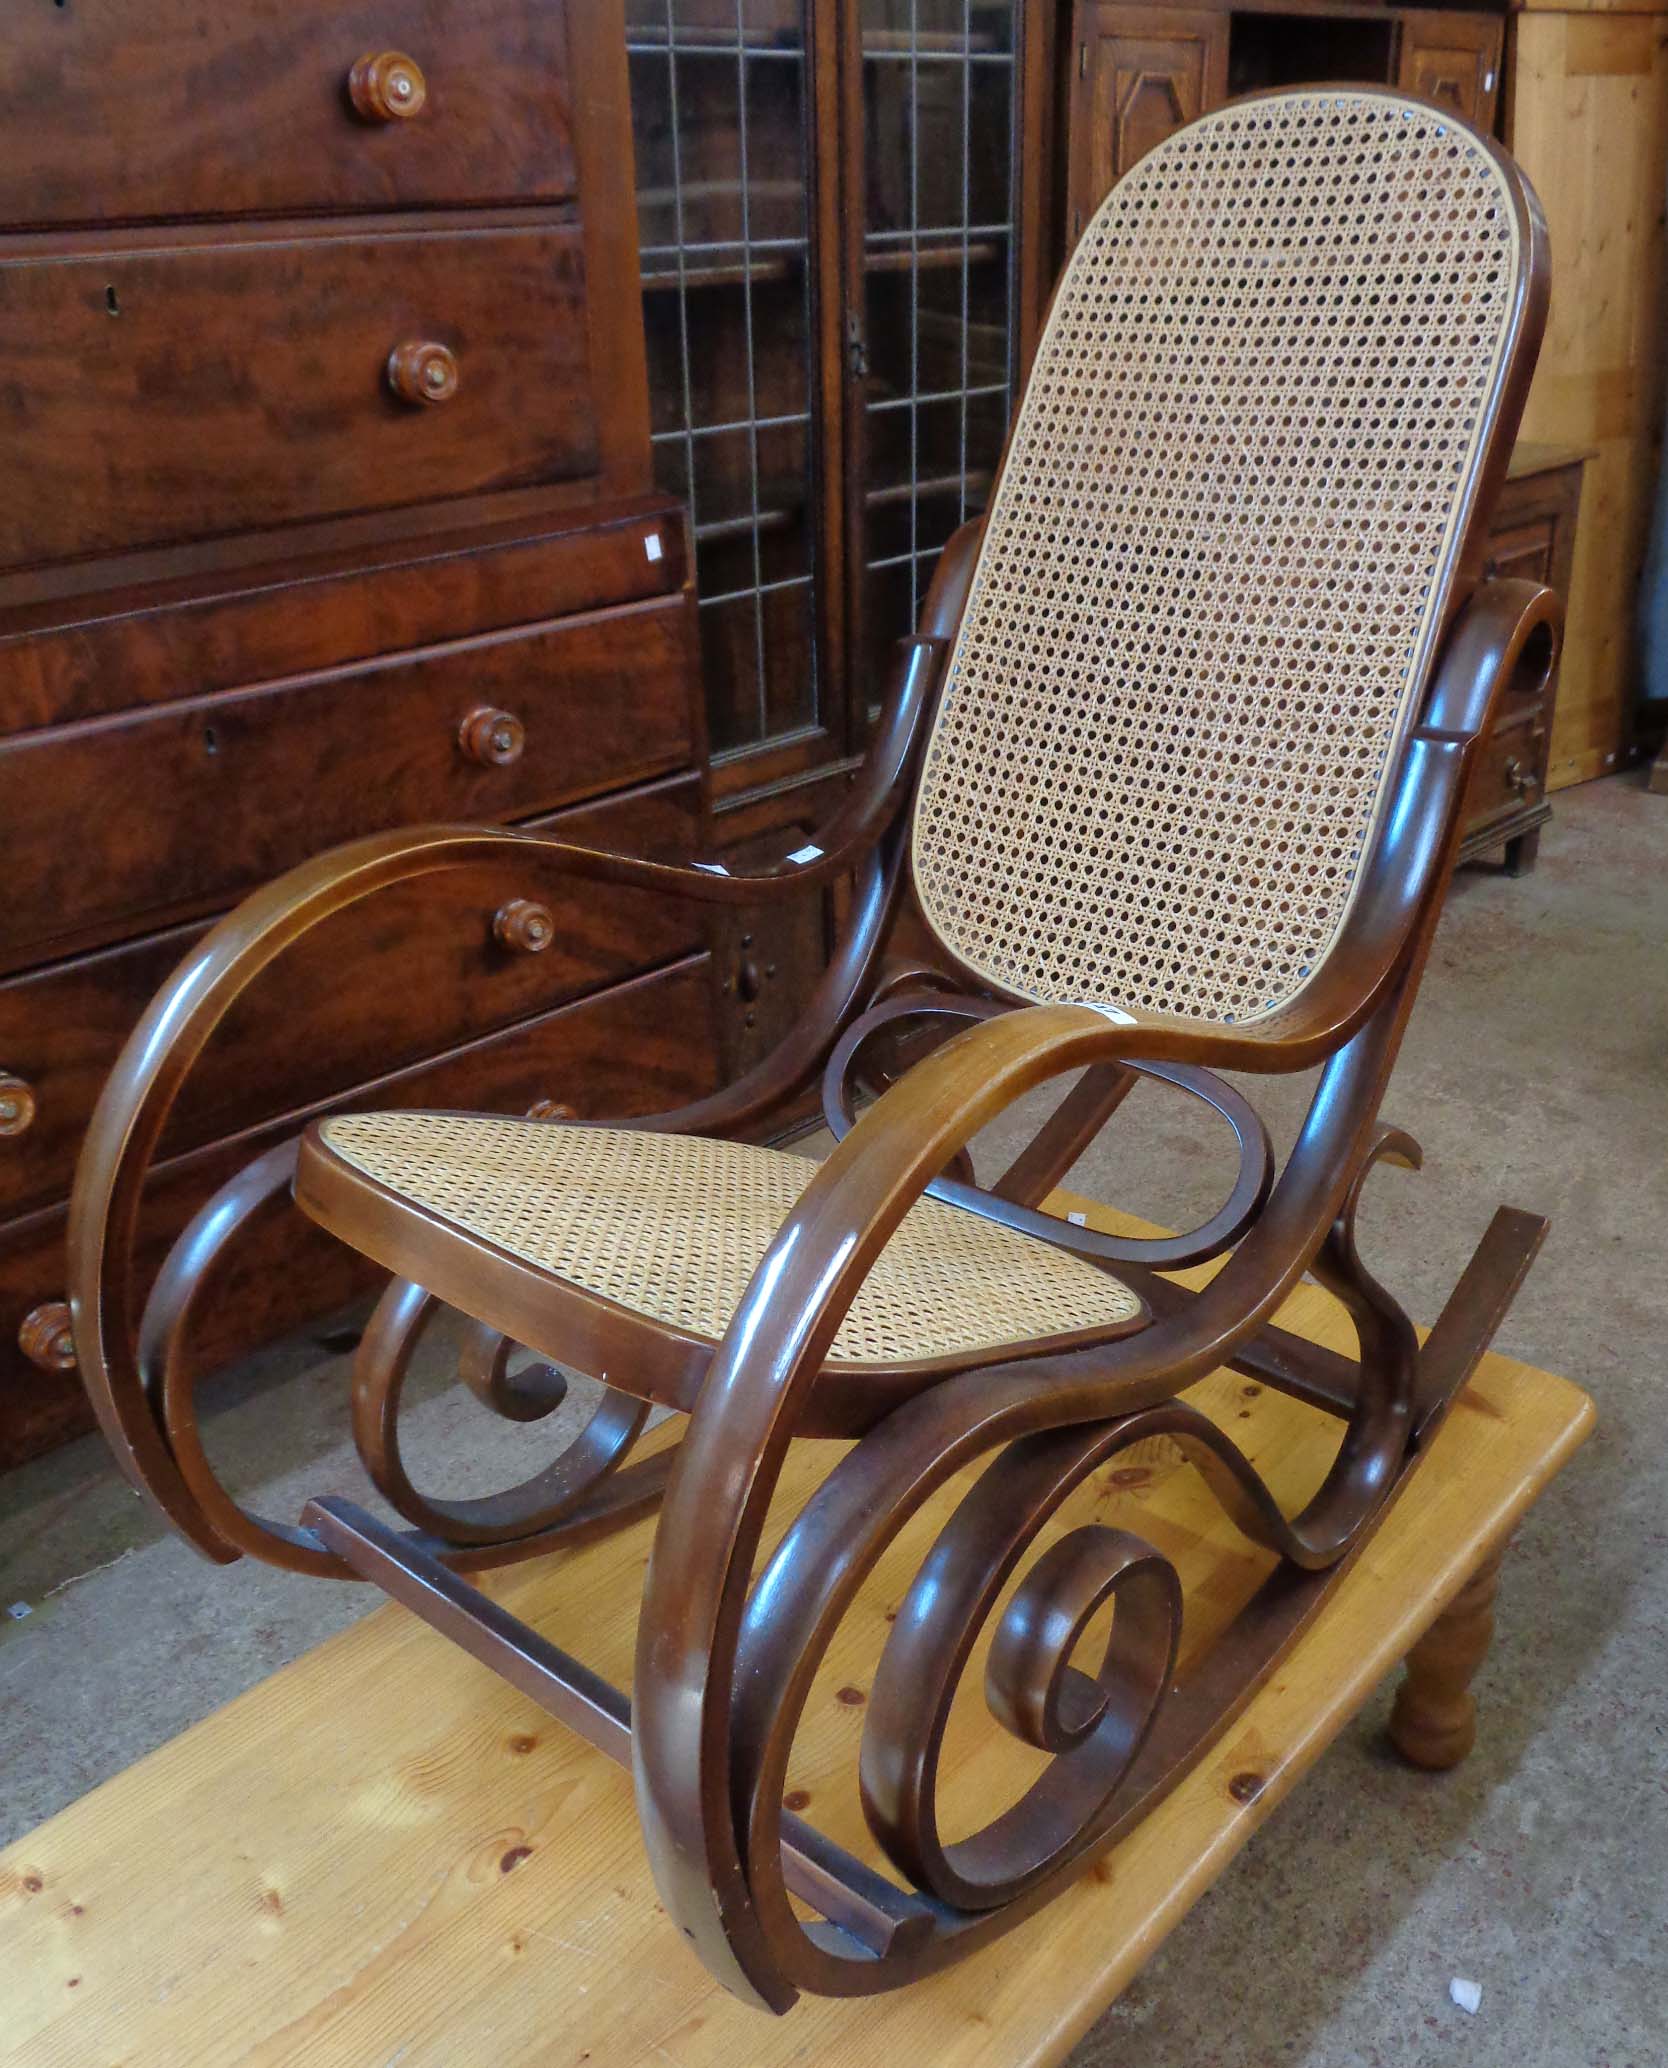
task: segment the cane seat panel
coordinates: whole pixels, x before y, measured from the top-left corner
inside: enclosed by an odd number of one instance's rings
[[[911,837],[915,880],[927,920],[964,965],[1011,995],[1041,1002],[1085,1000],[1220,1023],[1250,1021],[1288,1004],[1318,970],[1342,928],[1442,622],[1527,264],[1522,214],[1501,162],[1472,130],[1402,96],[1341,87],[1253,99],[1205,116],[1155,148],[1116,186],[1081,238],[1060,285],[1013,433],[924,765]]]
[[[764,1253],[817,1167],[808,1159],[745,1144],[624,1129],[573,1127],[491,1116],[388,1112],[329,1119],[317,1135],[330,1154],[399,1199],[543,1271],[648,1319],[710,1341],[720,1339]],[[948,1360],[994,1346],[1091,1333],[1120,1334],[1145,1317],[1141,1300],[1113,1276],[1067,1253],[950,1205],[924,1198],[911,1209],[865,1278],[826,1361],[871,1367]]]

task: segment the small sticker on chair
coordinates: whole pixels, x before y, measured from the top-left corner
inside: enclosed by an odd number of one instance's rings
[[[1134,1016],[1114,1006],[1085,1000],[1073,1002],[1081,1005],[1086,1009],[1096,1013],[1115,1025],[1124,1026],[1134,1026],[1139,1024]]]
[[[651,563],[659,562],[663,557],[663,544],[659,532],[652,532],[645,537],[644,544],[646,559]]]
[[[802,865],[808,864],[821,858],[824,851],[816,844],[809,844],[787,855],[787,859],[790,863]]]
[[[697,861],[692,865],[696,870],[714,875],[727,877],[730,873],[726,866],[720,863],[707,861]]]

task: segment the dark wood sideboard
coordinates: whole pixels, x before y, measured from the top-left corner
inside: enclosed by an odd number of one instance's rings
[[[64,1208],[83,1127],[104,1075],[144,1004],[205,924],[260,881],[338,840],[405,821],[512,820],[669,855],[705,838],[705,750],[684,510],[652,486],[623,23],[618,1],[242,0],[217,10],[186,0],[116,10],[20,0],[0,46],[0,1435],[0,1466],[87,1425],[62,1303]],[[145,1212],[146,1269],[226,1177],[322,1106],[362,1100],[629,1113],[681,1100],[717,1080],[714,970],[698,925],[637,895],[591,890],[577,900],[506,868],[465,873],[346,913],[292,955],[218,1035],[175,1120]],[[342,1304],[367,1283],[358,1260],[287,1213],[255,1228],[208,1305],[200,1354],[226,1356]]]

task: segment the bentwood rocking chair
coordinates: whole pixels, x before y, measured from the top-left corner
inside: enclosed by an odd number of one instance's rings
[[[660,865],[501,830],[441,827],[370,838],[318,859],[247,901],[197,947],[138,1029],[97,1111],[80,1172],[70,1233],[78,1358],[122,1465],[205,1554],[381,1582],[634,1771],[643,1830],[665,1907],[716,1976],[752,2003],[885,1989],[961,1957],[1046,1903],[1188,1770],[1271,1669],[1424,1455],[1430,1433],[1485,1348],[1543,1232],[1533,1215],[1499,1212],[1425,1345],[1355,1252],[1355,1204],[1374,1164],[1418,1153],[1378,1112],[1451,874],[1470,774],[1495,703],[1551,669],[1560,610],[1544,588],[1480,578],[1482,546],[1543,326],[1548,265],[1537,203],[1512,163],[1452,114],[1384,90],[1313,88],[1241,100],[1155,147],[1105,201],[1064,273],[988,514],[947,547],[861,776],[819,844],[757,874]],[[849,926],[802,1022],[777,1052],[724,1092],[632,1128],[420,1111],[332,1117],[244,1172],[181,1238],[135,1329],[128,1312],[131,1251],[144,1172],[179,1084],[229,1004],[309,926],[397,881],[505,855],[569,881],[628,884],[720,907],[856,880]],[[360,1349],[352,1413],[367,1472],[409,1529],[322,1497],[291,1527],[242,1510],[214,1477],[198,1435],[185,1333],[213,1258],[292,1184],[301,1209],[397,1275]],[[1134,1442],[1158,1434],[1180,1446],[1241,1529],[1278,1558],[1269,1582],[1176,1687],[1180,1589],[1171,1563],[1126,1531],[1086,1526],[1057,1537],[1004,1592],[1067,1495]],[[400,1460],[397,1405],[414,1338],[442,1301],[471,1318],[464,1376],[501,1414],[531,1420],[555,1404],[560,1378],[510,1370],[512,1345],[607,1381],[589,1423],[553,1465],[496,1497],[445,1501],[418,1493]],[[788,1755],[818,1660],[884,1549],[951,1477],[982,1464],[900,1606],[873,1677],[861,1754],[862,1805],[886,1874],[783,1807]],[[1142,1075],[1206,1100],[1237,1133],[1242,1167],[1225,1205],[1188,1236],[1121,1239],[1046,1213],[1042,1202]],[[629,1701],[462,1577],[642,1516],[659,1504]],[[1288,1517],[1227,1432],[1177,1396],[1223,1364],[1338,1417],[1337,1462],[1308,1506]],[[948,1703],[987,1622],[989,1707],[1040,1755],[1035,1785],[969,1837],[942,1834],[935,1789]],[[1260,1121],[1214,1070],[1286,1072],[1324,1064],[1305,1125],[1279,1178]],[[1074,1081],[1005,1176],[981,1189],[964,1149],[1016,1097],[1069,1074]],[[852,1438],[768,1560],[758,1556],[765,1513],[792,1438]],[[1321,1352],[1271,1320],[1305,1272],[1345,1303],[1360,1356]],[[822,1165],[751,1144],[821,1076],[835,1149]],[[654,1403],[689,1418],[667,1456],[623,1463]],[[1103,1660],[1073,1663],[1090,1620],[1116,1604]],[[1223,1257],[1202,1292],[1163,1274]],[[932,959],[896,951],[900,911]]]

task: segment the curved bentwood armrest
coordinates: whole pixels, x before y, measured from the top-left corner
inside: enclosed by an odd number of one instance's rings
[[[1008,1441],[1148,1411],[1224,1363],[1261,1330],[1338,1229],[1367,1167],[1386,1148],[1377,1113],[1459,843],[1467,780],[1494,701],[1519,670],[1551,667],[1559,609],[1548,591],[1505,582],[1485,589],[1455,623],[1421,724],[1407,741],[1392,809],[1333,960],[1341,966],[1268,1021],[1237,1028],[1105,1011],[1088,1003],[1033,1006],[980,1021],[917,1064],[852,1126],[803,1193],[753,1277],[710,1368],[661,1511],[640,1622],[634,1704],[634,1759],[639,1807],[662,1898],[714,1973],[741,1996],[780,2008],[793,1997],[779,1961],[786,1920],[761,1918],[758,1843],[769,1841],[769,1803],[743,1802],[735,1761],[763,1761],[731,1707],[748,1602],[771,1493],[812,1382],[867,1272],[906,1212],[980,1129],[1026,1093],[1061,1074],[1160,1063],[1270,1072],[1327,1063],[1291,1158],[1243,1240],[1200,1294],[1137,1334],[1087,1350],[993,1366],[944,1381],[900,1406],[883,1427],[894,1476],[872,1498],[908,1508],[924,1486]],[[1369,1445],[1348,1444],[1309,1513],[1319,1541],[1336,1539],[1383,1497],[1388,1462],[1407,1440],[1409,1378],[1404,1366],[1388,1426]],[[833,1603],[844,1554],[835,1531],[817,1535]],[[841,1992],[854,1983],[801,1947],[816,1987]]]
[[[677,865],[580,847],[514,829],[447,825],[393,830],[343,845],[294,869],[250,897],[203,937],[151,1005],[129,1039],[95,1108],[77,1168],[69,1219],[69,1282],[79,1370],[122,1471],[201,1552],[222,1561],[238,1555],[219,1535],[184,1481],[162,1431],[138,1348],[131,1265],[143,1184],[167,1118],[188,1072],[228,1010],[270,964],[310,930],[344,909],[400,882],[512,856],[520,866],[578,882],[604,882],[713,907],[745,906],[810,892],[854,871],[858,925],[824,975],[806,1019],[777,1051],[736,1084],[683,1110],[641,1123],[690,1131],[743,1125],[762,1107],[808,1084],[868,975],[901,875],[901,843],[896,836],[942,667],[947,639],[959,617],[980,533],[973,523],[945,547],[917,636],[899,643],[884,709],[866,759],[816,849],[744,874],[715,865]]]

